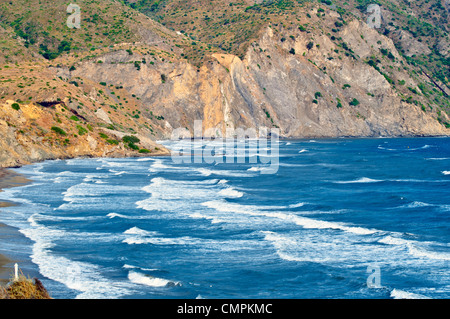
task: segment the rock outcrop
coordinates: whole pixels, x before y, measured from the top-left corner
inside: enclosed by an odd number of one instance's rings
[[[448,135],[450,130],[437,121],[433,113],[427,112],[426,101],[417,95],[416,103],[407,100],[401,90],[407,87],[417,88],[420,82],[426,80],[424,75],[415,79],[402,67],[406,64],[390,39],[382,35],[363,22],[354,19],[336,35],[342,40],[336,41],[321,33],[311,33],[267,27],[258,40],[252,44],[243,60],[234,55],[217,53],[212,55],[214,59],[198,69],[185,61],[156,61],[152,64],[142,65],[138,71],[131,62],[144,59],[151,60],[150,56],[137,54],[129,55],[122,51],[113,52],[101,56],[102,64],[91,61],[80,63],[71,76],[88,78],[94,82],[105,82],[109,85],[121,86],[141,99],[144,105],[152,105],[153,113],[163,116],[166,123],[160,133],[161,138],[169,138],[172,128],[186,127],[193,132],[194,120],[202,120],[204,135],[225,136],[227,128],[279,128],[282,137],[393,136],[415,136]],[[376,66],[367,63],[374,55],[379,59]],[[380,49],[391,54],[389,59],[381,54]],[[402,87],[394,84],[405,81]]]
[[[250,7],[238,9],[250,16],[265,10],[278,19],[278,23],[266,22],[256,27],[242,24],[248,37],[235,37],[236,50],[224,50],[196,40],[191,33],[171,30],[120,3],[103,0],[84,4],[93,17],[85,21],[84,32],[70,31],[78,51],[66,54],[72,48],[66,40],[66,30],[46,28],[42,40],[39,23],[30,28],[19,29],[14,19],[14,3],[0,8],[10,23],[9,29],[0,28],[0,34],[4,35],[4,56],[0,58],[0,167],[11,167],[49,159],[79,157],[168,155],[169,151],[153,141],[170,137],[176,128],[188,129],[193,137],[195,120],[202,120],[202,136],[215,137],[234,135],[233,129],[253,129],[265,137],[268,129],[278,129],[282,138],[399,136],[450,136],[448,89],[427,69],[410,61],[415,54],[427,55],[432,49],[401,28],[387,25],[384,32],[372,28],[355,14],[344,15],[334,6],[310,5],[297,7],[298,15],[281,24],[280,14],[286,12],[281,3],[269,1],[246,1]],[[53,10],[60,19],[65,19],[64,2],[58,1],[57,9],[41,1],[41,10]],[[436,44],[433,53],[448,57],[448,38],[442,37]],[[49,47],[33,41],[49,41],[50,37],[62,38]],[[394,16],[385,10],[382,16],[392,22]],[[96,17],[94,13],[107,9],[110,14]],[[213,35],[207,32],[198,34],[207,38]],[[199,26],[207,23],[209,17],[204,17]],[[228,34],[214,34],[215,40]],[[41,18],[36,12],[31,12],[34,19]],[[222,10],[234,10],[234,4]],[[21,39],[14,32],[26,37]],[[445,74],[439,77],[445,81]]]

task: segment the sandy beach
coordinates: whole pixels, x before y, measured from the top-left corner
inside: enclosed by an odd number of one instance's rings
[[[11,276],[14,261],[2,254],[1,243],[2,239],[13,236],[17,236],[18,232],[14,229],[4,224],[0,224],[0,284],[3,284],[7,282]],[[15,173],[10,170],[0,168],[0,192],[7,188],[22,186],[30,182],[30,180],[19,174]],[[0,201],[0,208],[16,205],[12,202],[6,201]],[[0,214],[4,213],[0,209]]]

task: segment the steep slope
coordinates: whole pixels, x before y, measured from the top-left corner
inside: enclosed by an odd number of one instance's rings
[[[160,129],[159,123],[141,117],[142,102],[121,88],[105,87],[103,83],[93,83],[87,79],[79,78],[68,79],[67,75],[74,69],[73,62],[92,56],[103,50],[129,49],[125,40],[151,44],[167,48],[172,38],[171,32],[142,15],[115,1],[84,1],[84,17],[81,30],[70,29],[65,25],[68,16],[65,1],[29,1],[1,2],[0,11],[4,28],[0,29],[4,37],[0,71],[0,166],[15,166],[45,159],[85,156],[135,156],[168,154],[168,150],[153,142],[154,132]],[[93,16],[97,17],[95,22],[91,21]],[[127,136],[138,137],[131,140]],[[106,30],[100,35],[100,30]]]
[[[424,66],[435,77],[448,86],[450,77],[449,60],[449,25],[450,17],[448,0],[420,0],[416,1],[396,0],[296,0],[248,0],[244,1],[222,0],[209,1],[205,0],[190,1],[174,0],[126,0],[130,5],[160,22],[169,28],[183,33],[188,36],[194,41],[202,41],[225,52],[233,54],[243,58],[250,43],[259,37],[259,33],[269,23],[286,27],[298,24],[302,19],[305,23],[305,14],[308,18],[312,14],[304,10],[312,5],[320,4],[322,8],[332,9],[340,14],[344,21],[355,18],[366,21],[374,12],[367,9],[374,4],[381,6],[381,22],[378,31],[394,40],[398,50],[408,58],[408,62]],[[323,17],[323,11],[315,14]],[[193,61],[197,60],[193,57],[189,57]]]
[[[226,129],[253,128],[264,136],[263,128],[278,128],[283,137],[389,136],[450,135],[450,101],[448,95],[448,32],[441,17],[423,12],[420,6],[382,2],[383,27],[375,30],[367,25],[366,1],[349,2],[263,1],[217,1],[139,0],[124,3],[111,0],[77,1],[81,8],[81,29],[71,29],[66,26],[68,4],[64,1],[20,0],[12,2],[1,0],[0,5],[0,32],[4,35],[0,71],[0,165],[13,166],[45,159],[84,156],[130,156],[168,154],[164,148],[154,143],[154,139],[170,137],[174,128],[186,128],[193,132],[194,120],[203,120],[203,134],[213,136],[234,135]],[[418,22],[404,13],[414,13]],[[408,29],[408,20],[417,23]],[[426,2],[430,12],[433,4]]]
[[[121,61],[130,64],[133,60],[152,59],[147,55],[134,55],[123,61],[124,55],[117,53],[105,55],[102,59],[109,62],[100,66],[93,61],[81,63],[74,75],[87,77],[96,82],[105,81],[113,85],[122,85],[130,92],[141,98],[144,103],[153,106],[154,113],[164,117],[167,122],[163,136],[167,138],[171,128],[185,127],[193,131],[194,119],[203,120],[204,130],[213,135],[225,134],[226,128],[240,128],[279,127],[283,136],[302,137],[436,135],[449,134],[448,101],[437,89],[427,76],[409,64],[397,50],[392,40],[357,19],[344,20],[338,12],[322,6],[303,7],[296,24],[271,24],[258,32],[258,38],[250,44],[243,57],[225,53],[215,53],[198,68],[185,60],[166,61],[159,59],[139,71],[117,63]]]

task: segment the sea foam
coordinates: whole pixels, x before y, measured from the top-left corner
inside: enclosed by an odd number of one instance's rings
[[[138,284],[144,285],[152,287],[163,287],[181,285],[179,282],[176,282],[161,278],[154,277],[143,274],[138,272],[132,271],[130,271],[128,275],[128,279],[132,282]]]

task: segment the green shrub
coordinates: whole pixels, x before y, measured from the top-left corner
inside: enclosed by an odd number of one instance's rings
[[[150,150],[146,149],[142,148],[144,149],[140,149],[139,152],[140,153],[144,153],[144,154],[152,152]]]
[[[13,103],[11,106],[13,109],[17,111],[20,110],[20,105],[17,103]]]
[[[118,145],[119,143],[119,141],[114,139],[106,139],[106,142],[109,144],[114,145]]]
[[[315,97],[317,100],[320,96],[321,98],[322,96],[321,92],[315,92]]]
[[[360,103],[355,97],[349,104],[353,106],[356,106],[360,104]]]
[[[79,121],[79,118],[77,116],[73,115],[69,118],[74,121]]]
[[[100,137],[104,139],[108,139],[109,138],[108,135],[105,134],[100,132],[99,135]]]
[[[82,136],[86,134],[87,132],[88,134],[88,130],[83,127],[79,125],[76,126],[78,130],[78,135]]]
[[[134,150],[139,150],[139,147],[135,144],[130,142],[129,144],[128,142],[128,147]]]
[[[50,128],[52,129],[51,130],[55,132],[60,135],[65,136],[68,134],[62,129],[58,127],[54,126]]]
[[[135,136],[124,136],[122,139],[124,143],[133,143],[133,144],[141,142],[140,141],[140,139]]]

